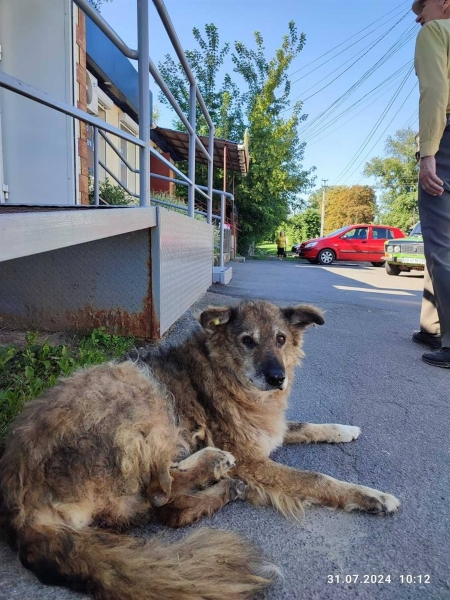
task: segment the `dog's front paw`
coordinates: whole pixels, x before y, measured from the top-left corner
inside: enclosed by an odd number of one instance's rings
[[[227,475],[228,471],[236,465],[236,461],[234,457],[231,453],[217,449],[210,449],[210,453],[207,454],[207,459],[212,461],[212,465],[214,473],[214,477],[218,480]]]
[[[337,443],[350,442],[355,440],[359,437],[361,433],[361,429],[359,427],[355,426],[337,424],[333,424],[332,427],[331,437],[333,438],[328,441],[333,443]]]
[[[351,511],[358,510],[367,512],[372,514],[385,515],[393,513],[397,511],[400,505],[400,501],[395,496],[364,486],[355,486],[354,494],[351,494],[352,497],[344,507],[346,511]]]

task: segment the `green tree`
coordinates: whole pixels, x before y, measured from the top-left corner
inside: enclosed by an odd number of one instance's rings
[[[376,198],[374,190],[368,186],[356,186],[333,186],[328,188],[326,196],[325,213],[325,223],[324,230],[325,234],[341,227],[355,223],[370,223],[374,221],[376,209]]]
[[[289,218],[283,223],[277,227],[273,237],[274,241],[280,230],[285,230],[289,241],[290,246],[298,242],[300,242],[317,237],[320,233],[320,216],[318,211],[311,207],[309,207],[301,212]]]
[[[310,193],[310,194],[307,201],[307,205],[312,208],[317,209],[315,210],[320,211],[323,195],[323,188],[319,188]]]
[[[218,81],[226,56],[230,53],[230,46],[227,42],[221,47],[218,29],[214,24],[206,24],[204,37],[198,28],[193,28],[193,36],[200,48],[193,50],[184,50],[188,61],[216,129],[215,133],[216,137],[240,141],[243,137],[245,128],[244,121],[243,108],[245,97],[237,84],[233,82],[229,74],[224,75],[220,83]],[[177,101],[185,115],[189,115],[189,90],[183,68],[180,63],[175,62],[168,53],[158,67],[160,72]],[[197,102],[196,109],[197,132],[204,135],[208,132],[207,123]],[[186,131],[185,127],[177,117],[172,124],[176,129]],[[167,98],[161,93],[159,97],[162,103],[169,105]]]
[[[396,226],[406,231],[411,228],[418,219],[417,193],[418,165],[415,155],[416,149],[415,133],[412,129],[408,128],[397,131],[394,136],[387,137],[384,157],[375,157],[365,165],[364,174],[368,177],[372,176],[376,178],[377,186],[381,193],[379,212],[379,220],[387,225]]]
[[[312,208],[314,207],[308,207],[302,214],[302,222],[301,241],[311,239],[320,236],[320,215],[317,209]]]
[[[291,207],[302,205],[298,195],[310,188],[312,170],[303,169],[302,164],[304,145],[300,143],[297,132],[298,123],[304,118],[300,113],[302,104],[296,103],[289,117],[284,117],[283,112],[289,105],[290,84],[287,72],[292,61],[302,49],[305,39],[303,34],[299,35],[292,21],[281,46],[269,61],[266,57],[261,33],[255,32],[256,49],[250,49],[240,42],[235,42],[235,49],[231,57],[234,64],[234,70],[244,81],[246,87],[236,84],[228,74],[224,76],[221,85],[217,84],[219,72],[230,49],[228,43],[221,47],[217,27],[211,24],[205,26],[206,37],[202,37],[198,29],[192,30],[199,49],[186,53],[204,99],[216,128],[216,136],[241,141],[246,127],[249,131],[250,145],[250,171],[244,179],[239,173],[235,179],[235,196],[239,219],[239,250],[246,250],[251,242],[259,242],[269,237],[278,224],[286,219]],[[179,66],[167,55],[164,62],[158,66],[170,89],[185,112],[188,108],[189,99],[188,88]],[[221,170],[215,169],[215,188],[221,187]],[[200,134],[206,125],[199,115],[198,120]]]
[[[92,4],[96,10],[100,12],[101,5],[105,2],[110,2],[113,0],[89,0],[90,4]]]

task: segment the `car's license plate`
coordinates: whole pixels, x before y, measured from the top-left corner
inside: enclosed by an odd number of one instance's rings
[[[414,264],[425,264],[425,259],[423,258],[417,258],[407,257],[403,257],[401,260],[401,262]]]

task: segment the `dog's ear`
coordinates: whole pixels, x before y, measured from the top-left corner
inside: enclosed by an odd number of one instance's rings
[[[301,330],[313,324],[321,325],[325,323],[322,310],[310,305],[299,305],[295,307],[282,308],[281,311],[284,317],[290,325]]]
[[[215,332],[218,326],[225,324],[230,320],[231,309],[228,307],[208,307],[205,311],[201,313],[200,318],[200,322],[203,328],[207,333],[211,334]]]

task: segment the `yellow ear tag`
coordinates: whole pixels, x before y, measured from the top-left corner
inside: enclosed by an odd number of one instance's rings
[[[218,318],[216,318],[212,321],[215,326],[220,325],[220,318],[216,317]]]

